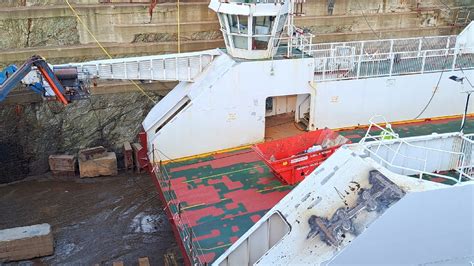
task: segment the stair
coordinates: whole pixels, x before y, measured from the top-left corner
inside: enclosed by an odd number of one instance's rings
[[[303,118],[298,122],[304,126],[305,130],[308,130],[309,128],[309,121],[310,117],[309,112],[305,112]]]

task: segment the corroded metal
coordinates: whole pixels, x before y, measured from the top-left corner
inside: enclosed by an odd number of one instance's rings
[[[369,182],[372,186],[368,189],[360,189],[357,201],[357,205],[352,208],[339,208],[331,218],[321,217],[313,215],[307,220],[311,229],[307,236],[308,239],[319,234],[322,240],[329,245],[335,246],[339,246],[345,237],[345,233],[350,233],[355,234],[353,223],[356,216],[362,211],[383,213],[386,209],[404,196],[405,192],[377,170],[373,170],[369,172]]]

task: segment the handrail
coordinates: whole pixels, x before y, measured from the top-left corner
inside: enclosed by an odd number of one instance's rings
[[[389,130],[374,122],[375,118],[382,118],[382,124],[388,124],[386,119],[382,116],[378,115],[373,117],[369,120],[370,125],[365,135],[359,142],[367,152],[377,159],[387,165],[394,168],[405,170],[417,173],[421,179],[426,175],[440,177],[454,181],[458,183],[461,182],[463,177],[473,180],[472,173],[474,169],[474,164],[472,164],[472,153],[474,145],[474,140],[468,139],[474,135],[465,136],[458,134],[449,135],[462,141],[460,147],[453,147],[454,150],[443,150],[425,146],[417,145],[398,137],[393,131]],[[450,155],[451,160],[455,159],[455,167],[448,169],[436,169],[439,170],[454,170],[460,175],[457,179],[453,177],[427,171],[427,164],[430,156],[434,152]],[[421,150],[424,151],[424,158],[409,156],[400,152],[402,145],[412,148],[417,151]],[[394,164],[395,158],[404,158],[413,161],[419,161],[422,165],[416,169],[405,165]],[[382,157],[379,153],[381,147],[385,147],[386,156]],[[375,128],[381,131],[374,135],[370,132]],[[383,139],[387,136],[391,137],[390,140]],[[453,166],[450,160],[448,168]],[[391,146],[398,144],[396,149]],[[470,171],[468,174],[466,170]]]
[[[301,119],[301,107],[303,104],[304,103],[309,99],[310,99],[310,96],[312,95],[307,95],[307,97],[299,104],[298,109],[298,118]]]
[[[474,47],[459,49],[456,45],[457,35],[450,35],[446,36],[438,36],[411,38],[342,42],[310,44],[307,53],[315,58],[315,81],[324,81],[348,79],[355,79],[375,77],[443,71],[460,69],[461,64],[463,68],[474,68],[473,52]],[[445,58],[444,64],[440,58]],[[341,54],[337,53],[341,50]]]
[[[416,51],[400,52],[383,53],[337,56],[318,56],[318,51],[312,51],[315,62],[315,81],[325,81],[347,79],[356,79],[387,76],[447,71],[452,71],[461,69],[470,69],[474,68],[474,54],[470,51],[474,51],[474,47],[470,48],[465,48],[462,50],[457,48],[428,50],[423,50],[420,54]],[[467,50],[470,53],[462,53]],[[322,51],[327,54],[327,51]]]
[[[178,225],[176,226],[180,226],[185,230],[179,230],[180,234],[182,233],[184,237],[182,238],[183,244],[185,249],[189,250],[190,254],[188,254],[192,261],[192,265],[204,265],[207,263],[201,261],[200,256],[204,256],[202,251],[203,249],[200,245],[199,241],[193,241],[193,239],[197,239],[197,237],[191,228],[185,228],[185,226],[190,224],[189,220],[184,213],[180,213],[176,214],[170,208],[174,201],[179,213],[180,203],[176,197],[171,192],[171,187],[170,176],[165,166],[160,163],[154,163],[153,171],[162,188],[161,190],[165,196],[164,185],[168,186],[168,191],[167,195],[169,200],[166,203],[166,208],[169,208],[174,221]],[[162,174],[163,178],[159,178],[160,174]],[[193,252],[197,252],[197,255],[193,255]]]
[[[377,157],[380,161],[384,162],[388,166],[404,170],[407,170],[419,173],[420,179],[423,179],[423,175],[430,175],[443,178],[448,179],[457,183],[459,182],[459,180],[449,176],[445,175],[441,175],[436,173],[428,172],[416,169],[414,169],[409,167],[405,167],[394,164],[390,162],[389,162],[380,156],[369,149],[366,149],[367,151]]]

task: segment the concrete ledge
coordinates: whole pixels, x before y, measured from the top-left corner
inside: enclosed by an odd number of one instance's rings
[[[40,224],[36,225],[0,230],[0,262],[2,262],[22,260],[45,256],[53,254],[54,250],[53,238],[50,224]]]
[[[95,44],[89,44],[85,45],[52,47],[43,47],[0,50],[0,63],[22,62],[31,57],[32,54],[39,54],[48,59],[49,63],[55,63],[53,59],[73,58],[82,62],[83,61],[102,58],[105,58],[102,50]],[[103,43],[103,46],[114,56],[125,56],[159,54],[176,53],[177,49],[177,42],[173,41],[169,42],[143,43],[126,44],[128,43]],[[223,39],[213,40],[185,41],[181,42],[181,51],[184,52],[198,51],[220,47],[224,47],[224,43]]]

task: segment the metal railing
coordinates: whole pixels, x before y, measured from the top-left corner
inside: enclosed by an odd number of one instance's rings
[[[465,155],[465,159],[464,164],[459,167],[459,172],[463,173],[463,176],[467,178],[472,180],[474,175],[474,134],[466,134],[468,135],[463,135],[461,138],[461,143],[460,148],[461,152]]]
[[[456,36],[438,36],[432,37],[398,39],[335,43],[313,44],[305,52],[314,57],[315,65],[315,81],[326,81],[346,79],[352,79],[422,73],[445,71],[474,68],[474,53],[463,53],[463,50],[455,48]],[[464,48],[466,50],[473,50]]]
[[[429,177],[437,177],[449,180],[459,184],[463,179],[473,180],[474,159],[472,155],[474,142],[474,135],[463,136],[462,133],[456,133],[446,136],[453,139],[452,150],[445,150],[427,146],[429,142],[444,137],[440,135],[426,137],[422,139],[408,140],[401,138],[393,131],[381,125],[388,125],[388,122],[382,116],[375,116],[369,120],[370,125],[365,135],[360,142],[363,146],[365,151],[369,153],[370,157],[385,167],[398,173],[408,175],[415,175],[422,179]],[[454,170],[456,173],[455,177],[442,173]],[[378,124],[374,122],[374,118],[381,118],[382,122]],[[417,145],[410,142],[420,142],[425,145]],[[433,164],[437,160],[436,166]]]
[[[205,265],[208,263],[201,260],[204,256],[203,249],[200,245],[199,241],[194,241],[197,237],[190,226],[190,222],[186,215],[182,211],[183,206],[176,196],[173,192],[172,187],[171,178],[165,166],[161,163],[155,163],[154,159],[152,163],[153,167],[153,172],[160,185],[162,193],[165,198],[165,204],[172,216],[173,221],[178,230],[183,245],[186,250],[189,259],[192,265]]]
[[[277,49],[280,47],[285,48],[286,51],[284,55],[288,58],[296,58],[300,57],[303,58],[306,56],[311,56],[311,48],[313,45],[313,39],[314,35],[299,28],[292,25],[293,36],[288,36],[288,33],[281,36],[272,38],[271,37],[272,49]],[[283,32],[287,32],[288,30],[284,28]],[[295,55],[295,49],[299,51]],[[281,53],[277,55],[281,55]]]
[[[133,80],[151,80],[174,81],[184,81],[193,82],[196,77],[208,66],[219,53],[217,50],[208,50],[210,51],[195,52],[178,54],[135,57],[99,60],[81,63],[72,63],[58,66],[72,66],[77,67],[79,74],[89,78]]]

